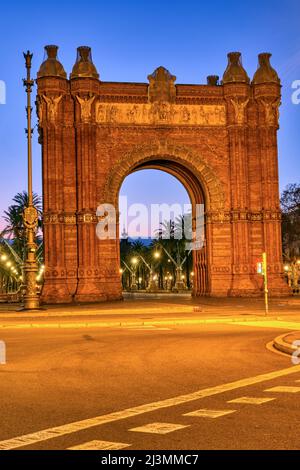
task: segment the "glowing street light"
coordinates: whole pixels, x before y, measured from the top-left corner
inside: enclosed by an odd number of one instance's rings
[[[40,306],[38,291],[35,281],[38,270],[38,265],[36,255],[36,250],[35,235],[38,224],[38,213],[33,203],[32,172],[32,136],[31,115],[32,111],[31,102],[31,95],[34,84],[34,80],[31,79],[31,68],[32,54],[28,51],[22,55],[24,55],[27,74],[26,79],[23,80],[27,96],[27,104],[26,108],[27,118],[27,128],[25,131],[27,135],[27,159],[28,181],[28,206],[24,209],[23,216],[23,222],[26,229],[26,258],[24,266],[24,278],[25,284],[24,307],[25,310],[37,310]]]

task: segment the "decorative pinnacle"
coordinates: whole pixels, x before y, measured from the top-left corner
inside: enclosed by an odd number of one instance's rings
[[[29,50],[25,53],[23,53],[23,55],[25,59],[26,68],[29,69],[31,68],[31,63],[33,55],[32,52],[31,54]]]

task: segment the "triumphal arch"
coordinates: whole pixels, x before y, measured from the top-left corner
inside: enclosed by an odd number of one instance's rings
[[[251,81],[242,65],[240,52],[228,53],[228,64],[221,81],[214,75],[207,76],[207,84],[176,84],[176,77],[163,67],[157,68],[144,83],[103,82],[92,61],[90,47],[79,47],[75,64],[69,78],[58,59],[56,46],[46,46],[47,57],[40,67],[37,78],[38,87],[37,104],[40,140],[42,146],[44,215],[45,281],[42,296],[43,302],[89,302],[122,298],[119,259],[119,239],[100,240],[96,235],[97,216],[96,211],[99,204],[110,203],[117,208],[120,187],[125,177],[132,172],[144,168],[158,168],[175,176],[183,183],[190,196],[193,206],[201,202],[205,208],[205,246],[194,252],[194,296],[254,296],[262,293],[262,278],[256,271],[256,265],[263,251],[267,251],[269,287],[271,295],[288,293],[282,275],[281,230],[278,181],[277,142],[278,110],[280,103],[280,81],[276,72],[270,65],[270,53],[260,53],[258,68]]]

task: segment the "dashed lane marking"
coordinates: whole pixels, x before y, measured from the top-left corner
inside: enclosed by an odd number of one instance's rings
[[[130,446],[132,444],[128,444],[115,442],[104,441],[95,440],[88,442],[87,442],[83,444],[71,447],[66,450],[118,450],[126,448]]]
[[[269,392],[284,393],[296,393],[300,392],[300,387],[288,386],[278,386],[265,390],[265,392]]]
[[[264,398],[246,397],[241,397],[239,398],[238,398],[227,401],[227,403],[249,404],[258,405],[269,402],[275,400],[275,398]]]
[[[186,413],[182,416],[200,417],[209,418],[215,419],[226,415],[231,414],[236,412],[236,410],[214,410],[204,409],[200,409],[192,412]]]
[[[156,422],[154,423],[149,423],[149,424],[130,429],[129,430],[129,431],[145,433],[163,434],[167,434],[184,428],[189,427],[189,425],[185,425],[169,423]]]
[[[232,382],[196,391],[192,393],[170,398],[167,399],[133,407],[92,418],[79,421],[51,428],[1,441],[0,442],[0,450],[8,450],[35,444],[39,442],[73,433],[78,431],[129,418],[139,415],[173,406],[179,405],[194,401],[203,398],[213,396],[240,388],[245,387],[297,373],[300,373],[300,365],[295,365],[290,367],[248,378],[242,379]]]

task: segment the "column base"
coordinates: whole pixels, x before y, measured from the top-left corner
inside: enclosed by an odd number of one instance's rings
[[[293,295],[292,290],[285,281],[281,275],[269,275],[268,278],[268,287],[269,295],[272,297],[280,297],[291,296]]]
[[[228,297],[254,297],[260,295],[260,289],[258,289],[254,282],[251,278],[249,274],[233,274],[232,279],[231,287],[228,291]]]
[[[67,280],[58,279],[54,279],[48,280],[46,279],[43,287],[40,299],[40,304],[67,304],[73,302],[73,297],[70,293],[67,284]]]
[[[120,280],[107,282],[100,281],[97,279],[80,279],[78,284],[76,293],[73,300],[77,303],[90,303],[123,300],[122,291]]]

